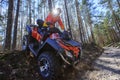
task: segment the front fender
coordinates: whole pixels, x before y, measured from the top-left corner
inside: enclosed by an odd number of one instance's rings
[[[63,53],[64,51],[64,49],[55,41],[57,40],[55,40],[48,38],[47,39],[40,48],[38,54],[37,58],[42,52],[46,51],[50,51],[58,53]]]

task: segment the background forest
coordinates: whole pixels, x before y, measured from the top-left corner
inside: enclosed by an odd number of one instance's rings
[[[38,19],[42,19],[44,20],[48,14],[52,9],[60,7],[62,10],[62,12],[61,17],[65,26],[66,30],[68,30],[71,32],[72,36],[72,38],[80,42],[85,43],[91,43],[93,42],[101,46],[103,46],[120,41],[120,0],[0,0],[0,48],[3,49],[13,50],[14,49],[21,49],[22,38],[24,34],[26,34],[25,30],[25,26],[29,24],[36,24],[36,20]]]

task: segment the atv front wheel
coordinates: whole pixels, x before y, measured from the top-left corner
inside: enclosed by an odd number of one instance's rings
[[[48,52],[45,52],[41,53],[38,60],[39,70],[42,77],[46,80],[55,80],[58,75],[60,71],[60,64],[58,60],[55,55],[55,54]],[[59,71],[58,72],[58,70],[59,70]]]

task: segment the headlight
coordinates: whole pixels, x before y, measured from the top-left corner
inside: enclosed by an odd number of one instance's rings
[[[65,52],[68,57],[73,58],[73,57],[72,53],[66,50],[65,51]]]

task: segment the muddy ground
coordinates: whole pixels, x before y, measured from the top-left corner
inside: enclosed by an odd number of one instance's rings
[[[42,80],[42,79],[38,72],[37,62],[35,61],[37,61],[34,57],[28,56],[21,51],[7,51],[5,52],[1,52],[0,55],[0,80]],[[76,67],[67,69],[65,71],[62,75],[61,73],[57,80],[89,80],[88,74],[86,77],[86,73],[91,72],[93,72],[95,70],[94,65],[94,60],[95,62],[97,58],[102,54],[103,50],[102,48],[94,44],[88,44],[83,46],[84,50],[83,48],[83,53],[84,53],[79,64]]]

